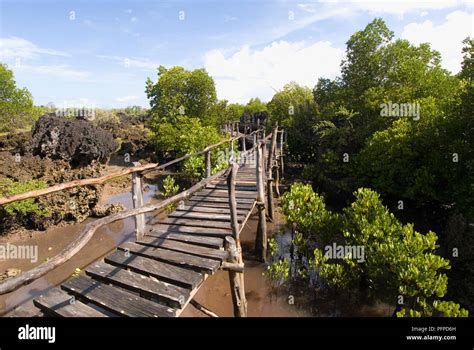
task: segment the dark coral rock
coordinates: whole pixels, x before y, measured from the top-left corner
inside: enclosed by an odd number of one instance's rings
[[[48,158],[65,160],[75,166],[81,166],[91,164],[93,160],[106,161],[118,146],[110,133],[102,129],[95,126],[87,120],[81,119],[70,120],[51,114],[41,117],[36,123],[32,133],[31,147],[33,154]]]

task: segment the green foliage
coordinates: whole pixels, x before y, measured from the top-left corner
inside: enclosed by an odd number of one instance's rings
[[[278,243],[275,237],[272,237],[268,238],[268,246],[270,254],[271,257],[275,256],[278,252],[279,250]]]
[[[313,267],[317,268],[320,275],[331,285],[342,288],[346,288],[358,281],[363,281],[372,291],[384,296],[389,296],[393,300],[402,295],[407,309],[411,315],[432,315],[433,309],[446,315],[463,315],[467,312],[454,303],[434,304],[434,298],[441,298],[446,295],[448,278],[442,271],[450,268],[449,261],[436,254],[437,244],[437,235],[431,231],[424,235],[414,230],[413,224],[402,225],[381,202],[378,194],[371,189],[360,188],[354,193],[356,200],[348,207],[344,209],[335,230],[331,239],[346,246],[360,246],[364,248],[364,261],[358,264],[350,255],[341,260],[335,261],[324,255],[321,248],[315,248],[311,263]],[[324,201],[312,191],[311,186],[296,184],[282,198],[283,211],[290,225],[296,225],[297,229],[307,233],[307,237],[314,238],[321,229],[321,224],[329,221],[333,214],[325,209]]]
[[[291,186],[290,191],[284,193],[281,199],[282,210],[289,225],[294,227],[296,232],[302,234],[300,246],[303,246],[303,239],[308,239],[326,241],[327,237],[332,235],[339,219],[338,215],[330,212],[326,208],[323,198],[313,191],[311,185],[306,185],[298,183]]]
[[[8,179],[0,179],[0,196],[4,196],[17,194],[33,190],[40,189],[47,187],[47,185],[44,181],[33,180],[26,182],[19,182]],[[5,205],[4,208],[7,214],[12,215],[23,215],[34,214],[40,216],[49,216],[48,210],[44,209],[34,198],[15,202]]]
[[[246,113],[252,114],[258,112],[262,112],[267,111],[267,107],[265,103],[263,103],[258,97],[256,98],[251,98],[248,103],[244,106],[243,112]]]
[[[294,82],[291,82],[273,96],[272,100],[267,104],[271,124],[276,122],[285,127],[288,137],[288,150],[287,154],[293,159],[300,161],[311,161],[316,155],[314,144],[314,135],[312,127],[316,121],[317,114],[317,107],[313,100],[311,89],[300,86]]]
[[[173,196],[179,192],[179,186],[175,181],[174,177],[173,177],[169,175],[163,180],[163,188],[164,190],[163,195],[166,199]]]
[[[158,69],[158,79],[154,84],[149,77],[146,83],[146,90],[147,96],[150,101],[151,110],[155,123],[162,122],[175,122],[178,116],[182,115],[186,115],[192,118],[197,118],[203,122],[206,121],[207,114],[216,101],[216,91],[213,79],[208,74],[204,69],[197,69],[190,71],[178,66],[173,67],[168,69],[161,65]]]
[[[41,108],[34,107],[32,97],[29,91],[25,88],[18,88],[13,77],[13,72],[4,64],[0,64],[0,132],[5,132],[23,128],[30,125],[40,117],[42,111]]]
[[[163,156],[179,157],[203,150],[206,146],[218,143],[221,139],[219,133],[215,127],[211,126],[203,126],[199,119],[195,118],[189,118],[185,116],[178,116],[175,123],[163,122],[153,124],[154,135],[153,138],[157,152]],[[182,162],[182,168],[187,176],[193,179],[201,177],[204,173],[204,160],[202,155],[197,157],[191,157]],[[214,150],[211,154],[211,164],[218,167],[218,150]]]
[[[289,275],[289,263],[287,259],[281,259],[283,260],[276,261],[271,264],[267,268],[266,275],[270,282],[273,287],[279,287],[288,279]]]

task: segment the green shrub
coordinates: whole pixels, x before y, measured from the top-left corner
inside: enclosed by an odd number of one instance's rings
[[[33,190],[45,188],[48,185],[43,181],[33,180],[26,182],[19,182],[8,179],[0,179],[0,196],[4,196],[17,194]],[[4,208],[8,215],[22,215],[35,214],[41,216],[49,216],[48,211],[41,206],[34,198],[6,204]]]

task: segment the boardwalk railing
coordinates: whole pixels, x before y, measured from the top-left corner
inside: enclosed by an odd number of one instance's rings
[[[99,184],[116,177],[132,174],[132,186],[134,209],[125,211],[96,220],[88,224],[79,236],[60,253],[46,262],[16,277],[8,279],[0,283],[0,294],[5,294],[33,281],[67,261],[85,246],[92,237],[98,228],[116,221],[134,216],[136,220],[136,230],[137,240],[141,239],[145,232],[145,224],[144,213],[162,210],[170,205],[189,198],[192,194],[202,189],[218,177],[227,176],[232,237],[226,237],[226,249],[228,253],[228,260],[222,263],[221,268],[228,270],[230,275],[235,316],[246,316],[246,305],[243,281],[243,263],[240,242],[240,228],[237,217],[235,190],[235,180],[239,166],[230,154],[229,167],[211,176],[210,154],[211,150],[228,142],[231,150],[234,142],[241,139],[243,152],[242,162],[246,162],[249,155],[256,155],[257,165],[256,169],[258,194],[256,203],[259,210],[259,228],[256,241],[256,248],[261,260],[265,262],[266,250],[266,240],[265,189],[264,185],[266,173],[271,179],[274,172],[278,173],[278,163],[273,160],[282,158],[282,152],[276,154],[275,140],[278,132],[284,133],[282,129],[275,127],[272,134],[264,137],[264,130],[257,130],[249,134],[239,134],[237,130],[231,131],[232,135],[238,135],[229,139],[207,147],[202,151],[184,156],[162,165],[155,164],[139,165],[98,178],[79,180],[53,186],[48,188],[0,198],[0,204],[6,204],[24,199],[33,198],[71,188],[84,185]],[[188,189],[157,204],[143,205],[143,196],[141,186],[141,177],[144,172],[152,170],[163,170],[172,165],[189,158],[204,155],[206,163],[206,177]],[[265,156],[266,142],[272,139],[268,161],[265,163]],[[246,150],[246,142],[247,136],[253,138],[252,149]],[[272,191],[267,185],[267,193],[271,195]],[[280,143],[280,150],[284,146]],[[272,202],[271,197],[268,202]]]

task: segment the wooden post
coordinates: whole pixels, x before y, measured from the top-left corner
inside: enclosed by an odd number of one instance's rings
[[[243,264],[242,253],[240,242],[240,229],[238,221],[235,185],[237,173],[239,167],[235,162],[231,164],[231,170],[227,178],[227,182],[229,194],[229,202],[232,233],[232,237],[228,236],[226,238],[226,249],[228,253],[228,262],[234,264]],[[229,277],[235,317],[247,317],[247,303],[245,295],[244,278],[244,274],[234,271],[229,270]]]
[[[257,206],[259,218],[257,229],[256,241],[255,246],[255,252],[257,256],[261,262],[266,262],[267,248],[266,216],[264,193],[265,191],[264,186],[264,165],[263,152],[262,147],[266,147],[262,142],[262,145],[258,145],[257,150],[256,170],[257,192]]]
[[[273,222],[274,215],[273,196],[273,178],[271,177],[270,176],[267,180],[267,192],[268,212],[268,216],[270,221]]]
[[[252,147],[255,147],[257,143],[257,138],[258,132],[255,132],[253,135],[253,140]]]
[[[274,169],[275,181],[275,193],[277,198],[280,198],[280,188],[279,190],[280,182],[280,176],[279,165],[277,164]]]
[[[206,153],[205,151],[205,157],[206,171],[205,176],[206,178],[211,176],[211,154],[209,149]]]
[[[271,175],[274,160],[274,156],[276,152],[276,145],[278,128],[279,127],[275,126],[272,132],[272,134],[269,152],[268,158],[267,169],[271,179],[272,175],[272,173]]]
[[[283,151],[284,147],[283,143],[284,135],[284,131],[285,130],[281,129],[280,138],[280,173],[282,178],[283,176],[284,168]]]
[[[141,173],[132,173],[132,194],[133,204],[134,208],[138,208],[143,206],[144,204],[142,188],[142,180]],[[135,216],[135,231],[137,240],[143,238],[145,231],[145,218],[144,214],[139,214]],[[133,166],[138,166],[140,163],[135,162]]]
[[[242,146],[242,151],[245,152],[246,152],[246,138],[245,133],[242,137],[242,143],[243,141]]]
[[[270,146],[268,152],[267,173],[268,171],[267,190],[268,210],[269,220],[273,221],[274,212],[273,207],[273,185],[274,177],[273,179],[274,162],[276,150],[278,127],[276,123],[272,131],[272,134]]]

